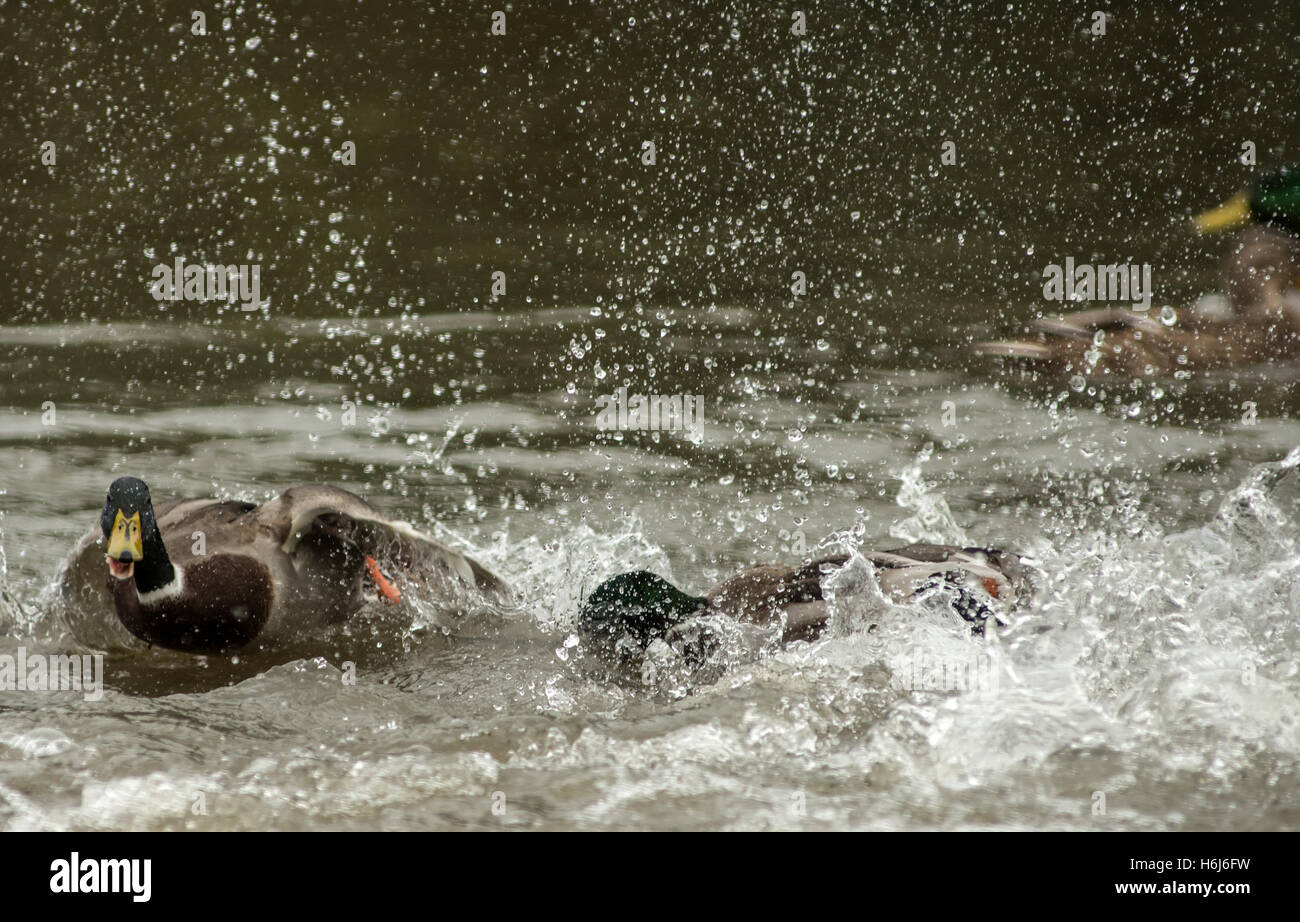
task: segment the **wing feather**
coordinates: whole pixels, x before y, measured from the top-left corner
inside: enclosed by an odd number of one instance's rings
[[[443,574],[502,603],[512,601],[512,594],[507,584],[483,565],[402,521],[386,517],[356,495],[335,487],[312,485],[293,488],[254,511],[253,515],[274,534],[282,550],[290,556],[317,552],[320,544],[315,540],[303,543],[308,536],[350,542],[362,553],[375,558],[385,570],[398,572],[417,581],[433,574]]]

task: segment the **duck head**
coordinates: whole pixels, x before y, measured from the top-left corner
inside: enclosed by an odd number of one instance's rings
[[[140,591],[146,592],[169,583],[175,574],[165,550],[155,517],[148,488],[143,481],[132,477],[116,479],[110,486],[101,516],[101,528],[107,543],[106,557],[110,574],[117,580],[125,581],[134,578]]]
[[[1198,215],[1195,219],[1197,229],[1206,234],[1241,227],[1253,221],[1300,236],[1300,167],[1289,166],[1259,175],[1249,189],[1243,191],[1221,206]]]
[[[643,651],[655,638],[662,638],[671,627],[707,608],[706,598],[689,596],[662,578],[648,571],[633,571],[610,578],[597,587],[584,602],[578,617],[578,631],[583,640],[604,653],[637,653]],[[626,648],[630,641],[638,649],[632,650]]]

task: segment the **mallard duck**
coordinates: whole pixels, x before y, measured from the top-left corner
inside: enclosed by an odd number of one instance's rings
[[[1207,233],[1246,226],[1223,266],[1224,285],[1236,311],[1223,316],[1195,310],[1181,315],[1167,309],[1158,316],[1121,308],[1099,308],[1032,322],[1028,339],[979,343],[974,347],[979,354],[1010,359],[1052,373],[1131,377],[1170,375],[1181,370],[1206,370],[1300,357],[1300,295],[1290,287],[1300,276],[1300,169],[1290,167],[1262,175],[1250,187],[1226,203],[1193,219],[1198,230]]]
[[[1245,226],[1252,223],[1275,228],[1300,238],[1300,166],[1290,165],[1257,176],[1251,184],[1221,206],[1202,213],[1193,219],[1197,229],[1204,233],[1211,233]]]
[[[1300,281],[1300,167],[1290,166],[1260,175],[1250,186],[1219,207],[1194,217],[1194,225],[1202,234],[1244,228],[1223,263],[1224,284],[1232,303],[1244,314],[1276,315],[1282,311],[1284,294],[1289,287]]]
[[[322,485],[295,486],[266,504],[210,499],[175,499],[154,506],[144,481],[125,476],[110,484],[98,526],[80,540],[64,565],[58,585],[73,635],[85,644],[102,648],[132,646],[126,633],[147,644],[195,654],[262,652],[299,642],[355,613],[370,598],[397,605],[403,598],[403,586],[424,596],[464,604],[509,602],[511,592],[503,581],[480,564],[404,523],[387,518],[349,491]]]
[[[850,560],[846,554],[819,559],[798,567],[765,564],[743,570],[701,596],[691,596],[651,571],[636,571],[620,574],[601,583],[585,600],[578,615],[579,640],[598,656],[621,662],[635,661],[656,639],[672,644],[691,636],[694,619],[719,614],[734,620],[780,629],[782,642],[815,638],[826,626],[830,610],[824,592],[827,579]],[[1014,553],[991,549],[924,544],[915,544],[894,550],[865,552],[861,555],[873,565],[880,590],[889,600],[900,604],[939,586],[952,590],[952,608],[980,634],[989,620],[1028,599],[1030,584],[1022,559]]]

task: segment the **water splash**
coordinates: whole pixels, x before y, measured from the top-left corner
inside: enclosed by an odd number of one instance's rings
[[[890,527],[890,536],[909,543],[919,542],[966,545],[970,543],[964,531],[957,523],[943,496],[935,492],[933,486],[923,480],[923,469],[933,456],[933,446],[927,443],[917,455],[913,463],[896,475],[901,481],[896,500],[898,506],[913,511],[912,515]]]

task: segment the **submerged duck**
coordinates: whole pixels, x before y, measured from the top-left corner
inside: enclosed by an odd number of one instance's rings
[[[148,644],[195,654],[228,654],[266,651],[311,637],[313,632],[344,621],[371,598],[399,604],[403,582],[422,594],[464,605],[508,602],[511,594],[505,583],[482,565],[400,521],[387,518],[349,491],[322,485],[295,486],[266,504],[210,499],[176,499],[154,506],[144,481],[125,476],[111,483],[98,526],[79,541],[60,573],[59,588],[73,634],[84,643],[102,648],[131,645],[124,632]]]
[[[1291,286],[1300,280],[1300,168],[1289,167],[1259,176],[1251,186],[1222,206],[1195,217],[1195,225],[1203,234],[1245,227],[1223,267],[1224,288],[1236,310],[1225,317],[1201,311],[1180,317],[1166,310],[1160,318],[1132,310],[1101,308],[1041,319],[1030,324],[1030,337],[1020,340],[978,343],[975,348],[979,354],[1015,360],[1033,368],[1055,373],[1121,377],[1166,376],[1182,370],[1209,370],[1300,357],[1300,293]]]
[[[697,638],[696,619],[714,614],[770,628],[780,628],[781,642],[814,639],[827,625],[830,608],[824,591],[827,580],[850,560],[847,554],[823,558],[794,568],[776,564],[747,568],[701,596],[691,596],[650,571],[635,571],[614,576],[598,586],[585,600],[578,615],[578,632],[583,644],[599,656],[619,662],[633,662],[659,639],[674,647]],[[989,619],[1026,601],[1030,593],[1030,583],[1021,557],[1003,550],[923,544],[915,544],[894,550],[862,553],[873,566],[879,590],[891,601],[902,604],[940,586],[951,590],[952,609],[972,625],[972,632],[982,634]]]

